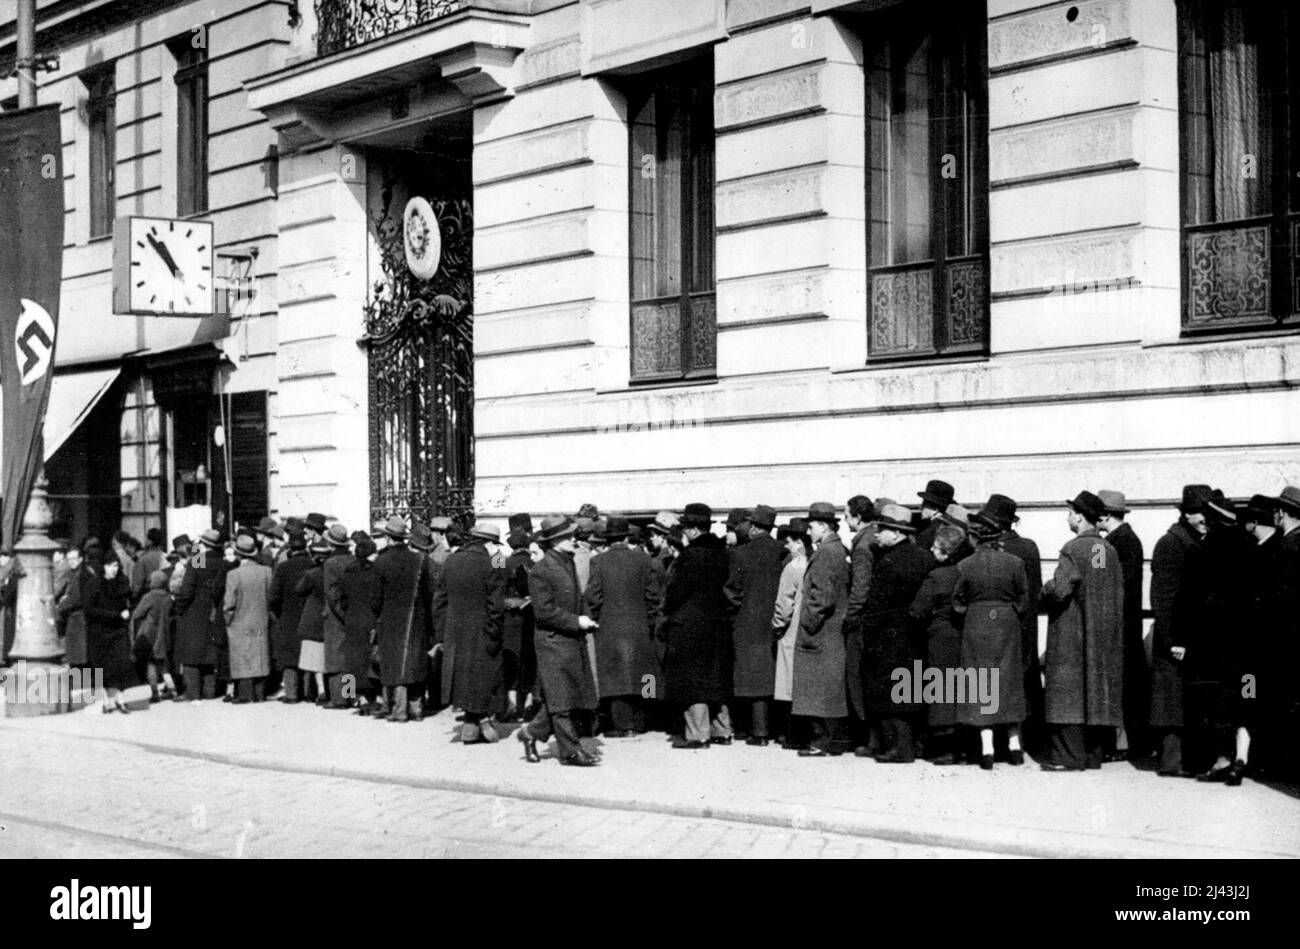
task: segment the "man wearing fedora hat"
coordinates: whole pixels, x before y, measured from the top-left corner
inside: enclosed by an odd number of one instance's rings
[[[258,550],[252,537],[241,535],[235,542],[235,552],[239,560],[238,566],[227,574],[223,603],[230,652],[231,678],[235,684],[235,702],[240,704],[263,699],[264,678],[270,673],[269,624],[269,599],[272,580],[272,570],[257,560]]]
[[[374,584],[371,606],[376,619],[376,634],[382,685],[391,691],[392,698],[387,719],[393,722],[419,721],[423,716],[423,704],[419,695],[428,677],[430,640],[432,635],[433,569],[428,558],[408,547],[410,532],[406,521],[394,515],[384,524],[389,545],[376,559]]]
[[[1204,607],[1202,576],[1206,527],[1206,506],[1210,493],[1209,485],[1191,484],[1183,487],[1178,520],[1156,544],[1152,555],[1150,599],[1154,620],[1152,631],[1150,725],[1159,753],[1157,773],[1162,776],[1192,777],[1183,765],[1184,689],[1182,664],[1188,644],[1199,639]]]
[[[480,523],[471,528],[462,546],[448,557],[434,579],[433,620],[435,642],[443,643],[441,694],[447,703],[464,711],[460,735],[463,744],[496,743],[500,738],[494,717],[501,706],[504,693],[503,626],[504,622],[505,570],[494,566],[487,544],[500,542],[498,527]]]
[[[760,503],[746,513],[747,540],[732,550],[730,572],[725,591],[732,611],[733,673],[733,694],[738,704],[746,704],[750,728],[746,743],[757,746],[769,745],[769,715],[775,684],[775,654],[771,621],[786,551],[771,535],[776,519],[776,510]]]
[[[1129,511],[1124,493],[1114,490],[1102,490],[1097,493],[1103,505],[1103,511],[1098,530],[1116,551],[1120,560],[1124,583],[1123,701],[1124,715],[1123,735],[1126,739],[1127,755],[1132,760],[1146,758],[1149,748],[1148,731],[1150,695],[1150,675],[1144,641],[1142,593],[1145,556],[1143,544],[1126,519]],[[1122,752],[1123,743],[1116,745]]]
[[[663,615],[658,634],[664,642],[663,670],[666,683],[661,691],[665,700],[684,710],[684,737],[674,742],[674,749],[703,749],[712,744],[730,745],[733,735],[728,706],[732,688],[731,639],[728,617],[729,609],[724,590],[729,574],[729,559],[725,541],[711,533],[712,509],[704,503],[692,503],[685,506],[681,522],[686,546],[670,573],[664,595]]]
[[[534,610],[535,642],[542,705],[534,718],[516,733],[524,746],[526,760],[533,764],[541,761],[537,743],[557,739],[560,764],[585,767],[597,764],[597,756],[582,746],[574,719],[575,713],[584,714],[597,708],[597,694],[591,661],[583,636],[598,625],[586,612],[573,560],[577,524],[573,519],[562,515],[543,518],[537,539],[545,554],[529,573],[529,590]]]
[[[342,677],[347,665],[344,650],[347,633],[345,620],[346,606],[343,590],[343,579],[346,572],[356,561],[351,552],[352,539],[344,524],[336,522],[327,529],[324,539],[331,549],[321,567],[324,604],[322,630],[323,634],[325,671],[329,700],[327,707],[336,710],[350,708],[356,697],[355,682],[345,682]]]
[[[262,541],[262,549],[258,556],[259,562],[273,570],[276,565],[282,558],[286,536],[284,529],[280,527],[274,517],[268,516],[261,518],[254,532]]]
[[[952,485],[945,481],[935,479],[928,481],[924,491],[917,493],[921,500],[920,517],[923,524],[915,539],[915,544],[920,550],[929,551],[938,528],[943,523],[941,516],[955,500],[955,490]]]
[[[449,534],[454,525],[450,517],[440,515],[431,518],[427,526],[430,533],[428,555],[435,564],[440,566],[447,560],[451,553]]]
[[[1274,500],[1276,529],[1281,538],[1277,541],[1275,567],[1277,578],[1273,614],[1277,619],[1273,629],[1277,631],[1294,629],[1300,618],[1300,487],[1286,485]],[[1294,737],[1300,726],[1300,693],[1295,675],[1277,676],[1275,696],[1270,704],[1276,711],[1271,732],[1275,740],[1271,763],[1286,776],[1294,778],[1300,771]],[[1296,637],[1274,633],[1267,648],[1277,652],[1279,660],[1274,668],[1293,670],[1300,657]]]
[[[313,564],[307,550],[305,532],[300,528],[291,528],[287,533],[286,556],[274,567],[269,598],[269,609],[274,621],[271,627],[271,658],[274,670],[280,674],[281,688],[280,701],[292,705],[300,701],[300,672],[298,664],[301,650],[300,627],[305,597],[297,592],[298,583]]]
[[[1061,549],[1055,574],[1041,591],[1050,615],[1046,657],[1046,715],[1052,758],[1040,767],[1047,771],[1074,771],[1100,767],[1109,736],[1122,724],[1123,646],[1123,571],[1116,551],[1098,534],[1097,525],[1105,510],[1099,496],[1083,490],[1068,503],[1068,525],[1076,536]]]
[[[176,624],[175,663],[181,667],[184,684],[183,700],[209,699],[215,696],[217,653],[215,628],[224,596],[225,569],[222,563],[221,536],[217,530],[209,528],[201,534],[198,547],[192,554],[175,602]]]
[[[846,726],[848,710],[843,623],[847,608],[849,573],[848,558],[837,532],[839,523],[836,507],[828,502],[813,502],[805,519],[814,549],[803,577],[794,660],[791,714],[811,724],[812,738],[810,746],[797,751],[801,757],[837,756],[843,753],[848,740]]]
[[[888,503],[874,519],[878,547],[871,586],[864,609],[864,692],[868,714],[881,731],[881,747],[873,758],[880,763],[914,763],[917,753],[916,728],[923,722],[924,708],[917,702],[896,702],[894,669],[911,669],[916,661],[925,659],[925,644],[914,635],[909,610],[935,561],[933,555],[913,541],[915,531],[908,508]],[[932,538],[942,522],[932,519]],[[931,505],[943,498],[930,491]]]
[[[594,637],[603,735],[609,738],[628,737],[646,731],[649,700],[656,697],[660,668],[652,637],[662,594],[659,576],[647,552],[628,543],[629,527],[626,518],[610,516],[603,531],[609,548],[593,560],[585,597],[588,613],[600,626],[600,634]]]
[[[533,637],[533,616],[528,590],[528,571],[532,563],[530,548],[532,542],[533,524],[529,513],[514,514],[508,519],[509,532],[505,541],[510,549],[504,567],[506,580],[504,606],[503,647],[506,700],[502,721],[519,720],[527,707],[534,686],[536,664]]]
[[[874,567],[874,552],[875,532],[871,524],[875,511],[871,499],[864,495],[854,495],[845,506],[845,520],[852,534],[849,548],[850,576],[844,625],[846,652],[845,672],[850,714],[848,727],[855,752],[861,748],[863,755],[874,754],[879,748],[879,734],[872,735],[865,703],[863,683],[863,631],[864,613]]]

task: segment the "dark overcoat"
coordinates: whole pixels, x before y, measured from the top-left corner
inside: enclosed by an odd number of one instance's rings
[[[226,569],[220,551],[198,546],[192,555],[175,601],[176,624],[174,662],[182,666],[212,666],[217,664],[217,643],[220,633],[219,624],[223,624],[222,607]]]
[[[342,673],[344,640],[346,636],[345,615],[346,609],[343,600],[342,582],[345,571],[356,562],[356,557],[345,548],[336,547],[326,558],[322,566],[322,590],[324,602],[322,631],[325,650],[325,673],[330,674]]]
[[[1150,600],[1154,618],[1152,642],[1150,712],[1149,725],[1158,728],[1180,728],[1183,724],[1183,664],[1171,656],[1172,647],[1183,646],[1199,638],[1197,628],[1202,620],[1204,593],[1201,577],[1203,558],[1203,539],[1181,519],[1157,542],[1152,555]]]
[[[843,625],[847,606],[849,566],[845,550],[837,534],[830,533],[815,547],[803,577],[793,667],[792,714],[821,718],[842,718],[849,714],[845,672],[845,646]]]
[[[1143,571],[1145,555],[1142,543],[1130,525],[1126,522],[1107,534],[1106,539],[1115,549],[1120,559],[1124,582],[1124,608],[1123,710],[1125,725],[1130,729],[1141,729],[1148,721],[1150,698],[1150,674],[1144,642],[1142,612]]]
[[[933,554],[906,539],[891,547],[878,549],[873,578],[864,612],[864,636],[863,659],[864,696],[870,714],[886,718],[895,718],[904,712],[915,712],[918,706],[895,703],[893,699],[894,683],[891,672],[898,668],[913,669],[913,663],[926,656],[926,643],[911,621],[908,611],[934,562]]]
[[[1094,527],[1086,527],[1062,548],[1054,578],[1043,587],[1042,597],[1049,611],[1049,630],[1045,661],[1046,673],[1045,692],[1047,723],[1121,727],[1122,723],[1123,643],[1123,573],[1115,549],[1102,538]]]
[[[274,567],[269,606],[275,621],[271,628],[271,657],[277,668],[296,668],[300,657],[301,641],[299,630],[305,597],[297,592],[297,586],[302,577],[312,566],[311,557],[304,551],[296,550]]]
[[[322,564],[314,564],[300,577],[294,592],[303,598],[303,606],[299,624],[299,641],[324,642],[324,618],[325,606]]]
[[[957,564],[946,561],[935,566],[925,578],[909,610],[910,619],[918,626],[926,641],[926,666],[943,670],[958,668],[961,664],[962,634],[953,612],[953,594],[958,578]],[[928,725],[933,728],[953,727],[957,723],[956,706],[951,700],[928,703]]]
[[[375,564],[376,577],[370,606],[375,615],[382,684],[386,687],[405,686],[423,682],[428,678],[429,655],[432,633],[432,605],[435,568],[429,559],[402,543],[392,543],[378,554]]]
[[[661,596],[660,577],[649,555],[640,549],[618,544],[592,560],[585,596],[588,614],[600,625],[594,636],[598,679],[601,697],[657,696],[660,668],[653,637]]]
[[[572,554],[551,549],[530,570],[528,583],[534,614],[538,682],[543,701],[550,712],[562,714],[578,709],[594,710],[598,703],[594,671],[578,617],[584,614],[584,605]]]
[[[375,615],[372,611],[371,602],[377,575],[372,562],[354,557],[343,574],[341,601],[344,617],[345,635],[341,651],[341,674],[351,676],[358,687],[363,686],[369,677],[371,662],[371,637],[376,625]]]
[[[1276,705],[1269,705],[1292,716],[1300,705],[1300,689],[1293,671],[1300,660],[1300,642],[1294,632],[1297,620],[1300,615],[1300,527],[1281,537],[1276,548],[1276,599],[1273,605],[1274,615],[1280,618],[1265,646],[1270,655],[1276,656],[1272,667],[1283,672],[1273,677],[1279,688]],[[1296,718],[1282,721],[1282,727],[1289,728]]]
[[[768,534],[758,534],[735,549],[731,558],[730,576],[725,591],[732,611],[733,673],[733,694],[738,697],[760,698],[773,696],[775,680],[775,641],[772,634],[771,621],[786,552],[783,545]]]
[[[533,563],[528,549],[515,549],[506,560],[505,613],[503,625],[503,649],[518,656],[522,654],[525,642],[531,643],[533,628],[533,614],[528,591],[528,571]]]
[[[850,543],[850,575],[847,606],[844,626],[846,646],[846,682],[850,709],[859,720],[866,718],[867,713],[863,688],[863,672],[862,659],[864,646],[863,635],[864,612],[870,589],[875,557],[872,545],[875,535],[871,527],[863,527],[853,537]]]
[[[87,618],[88,666],[103,669],[104,683],[107,688],[126,688],[137,683],[132,661],[128,622],[121,614],[129,608],[130,596],[130,582],[120,573],[110,580],[101,575],[92,575],[84,588],[85,614]]]
[[[450,704],[473,714],[490,714],[500,706],[504,689],[503,625],[504,621],[505,571],[493,565],[492,558],[483,543],[470,540],[449,556],[438,573],[434,588],[433,613],[435,636],[444,646],[441,668],[441,695]]]
[[[663,622],[659,633],[665,644],[663,667],[666,682],[660,694],[668,701],[684,705],[725,702],[731,697],[732,650],[725,586],[729,576],[729,556],[724,540],[704,532],[690,542],[670,570],[663,602]]]
[[[953,595],[954,608],[964,615],[959,669],[976,671],[977,676],[989,674],[995,669],[998,674],[996,710],[968,695],[966,701],[956,706],[957,723],[983,728],[1006,724],[1019,725],[1026,717],[1027,708],[1024,681],[1025,672],[1021,647],[1021,617],[1029,608],[1029,591],[1023,562],[1016,556],[984,543],[957,566],[958,578]]]
[[[57,610],[64,623],[65,647],[64,661],[73,666],[89,665],[86,616],[85,611],[85,590],[95,575],[94,570],[84,562],[77,570],[69,573],[64,594],[58,601]]]

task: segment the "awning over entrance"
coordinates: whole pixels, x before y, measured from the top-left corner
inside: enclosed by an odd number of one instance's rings
[[[121,372],[119,366],[76,373],[54,374],[48,408],[44,424],[44,454],[46,459],[50,458],[77,428],[108,390]]]

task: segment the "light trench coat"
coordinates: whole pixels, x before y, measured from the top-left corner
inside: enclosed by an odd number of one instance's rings
[[[784,567],[780,577],[772,622],[773,631],[783,631],[777,647],[774,692],[774,699],[778,701],[792,701],[794,656],[798,627],[794,621],[799,615],[802,604],[802,580],[808,564],[807,556],[800,555],[789,560]]]

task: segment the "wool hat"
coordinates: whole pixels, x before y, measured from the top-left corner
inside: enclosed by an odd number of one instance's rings
[[[302,527],[291,528],[287,532],[288,546],[290,550],[301,550],[306,548],[306,539],[305,532]]]
[[[734,531],[742,524],[751,520],[751,513],[748,509],[742,508],[732,508],[729,512],[726,521],[726,527],[729,532]]]
[[[985,504],[973,517],[999,529],[1000,531],[1009,530],[1014,522],[1018,519],[1016,514],[1017,502],[1006,495],[994,493],[990,495]]]
[[[880,513],[871,523],[879,528],[892,529],[911,534],[917,529],[913,526],[909,509],[901,505],[892,503],[886,505]]]
[[[1102,490],[1096,493],[1102,503],[1104,514],[1123,515],[1127,514],[1131,511],[1127,506],[1125,495],[1121,492],[1113,490]]]
[[[670,511],[660,511],[649,526],[649,530],[662,535],[668,535],[679,529],[681,525],[680,520],[676,514]]]
[[[409,529],[406,521],[400,517],[395,515],[388,518],[384,525],[384,533],[390,538],[395,540],[404,541],[409,537]]]
[[[1182,514],[1195,514],[1204,512],[1206,503],[1211,493],[1210,485],[1200,484],[1192,484],[1183,486],[1181,503],[1177,507]]]
[[[533,529],[533,522],[529,513],[523,512],[511,515],[508,519],[508,527],[511,532],[516,531],[521,531],[525,533],[532,533]]]
[[[1214,489],[1205,501],[1208,512],[1214,516],[1219,522],[1226,524],[1235,524],[1237,520],[1236,510],[1231,501],[1227,499],[1221,489]]]
[[[331,525],[325,535],[325,539],[327,543],[334,547],[347,547],[351,540],[347,528],[341,523],[336,523]]]
[[[935,479],[928,482],[924,491],[917,494],[924,501],[943,511],[955,501],[955,490],[952,485],[944,481]]]
[[[1275,499],[1257,493],[1249,500],[1240,513],[1241,520],[1267,524],[1272,522],[1273,514],[1279,505]]]
[[[966,531],[970,529],[970,513],[966,508],[955,503],[949,505],[944,511],[940,513],[939,518],[942,522]]]
[[[172,539],[172,551],[178,553],[187,548],[192,547],[193,542],[188,534],[180,534]]]
[[[371,535],[365,531],[359,530],[351,532],[350,537],[351,541],[355,544],[359,543],[363,540],[371,540]]]
[[[877,516],[881,515],[887,506],[899,504],[895,500],[885,497],[876,498],[874,505],[874,514]]]
[[[255,529],[255,533],[274,538],[282,541],[285,537],[285,531],[279,526],[274,518],[267,516],[261,519]]]
[[[833,528],[838,527],[839,521],[837,509],[831,502],[818,502],[811,503],[806,519],[808,522],[817,521],[829,524]]]
[[[373,523],[368,535],[372,538],[386,537],[384,529],[385,525],[385,520],[378,520]]]
[[[507,537],[507,542],[513,551],[526,548],[530,545],[532,538],[530,533],[520,530],[511,530]]]
[[[707,530],[711,527],[713,512],[707,504],[696,502],[686,504],[681,519],[682,527],[692,527]]]
[[[1274,499],[1276,505],[1292,517],[1300,517],[1300,487],[1286,485],[1278,497]]]
[[[478,522],[469,531],[469,536],[479,539],[499,544],[501,540],[500,530],[498,525]]]
[[[147,542],[154,547],[162,547],[165,542],[165,536],[160,528],[156,527],[152,527],[147,530],[146,535]]]
[[[203,531],[199,539],[200,543],[209,548],[216,548],[222,544],[221,534],[215,529],[210,528]]]
[[[543,518],[537,537],[538,541],[553,542],[576,533],[576,522],[570,517],[563,515],[552,515]]]
[[[417,521],[413,526],[410,533],[410,545],[413,549],[421,551],[430,551],[433,547],[433,529],[429,526]]]
[[[598,507],[592,503],[585,503],[580,506],[575,516],[575,519],[588,518],[593,520],[599,517],[600,513]]]
[[[783,525],[778,528],[778,539],[783,541],[791,537],[796,537],[804,540],[808,535],[808,525],[806,519],[798,517],[793,517],[787,524]]]
[[[258,552],[258,547],[254,538],[250,535],[241,534],[235,541],[234,550],[238,557],[249,558],[257,556]]]
[[[624,540],[629,536],[630,530],[629,524],[626,518],[614,516],[610,516],[606,521],[602,532],[606,541],[613,542]]]
[[[750,517],[751,526],[764,530],[770,530],[775,526],[776,518],[776,512],[774,508],[760,504],[753,507]]]
[[[328,518],[325,514],[313,512],[307,515],[304,522],[304,526],[320,533],[325,533]]]
[[[1104,512],[1103,504],[1100,498],[1094,493],[1085,490],[1080,492],[1073,500],[1065,501],[1070,508],[1083,515],[1092,523],[1096,523]]]
[[[355,552],[355,556],[362,561],[366,560],[377,551],[377,546],[372,538],[368,535],[364,535],[356,541]]]

